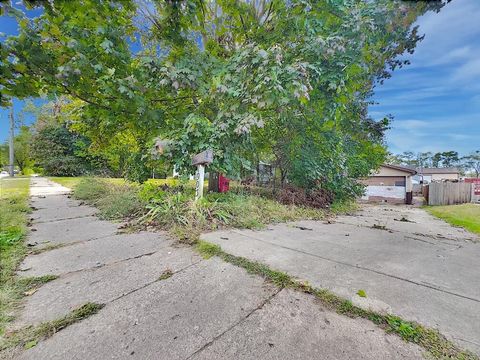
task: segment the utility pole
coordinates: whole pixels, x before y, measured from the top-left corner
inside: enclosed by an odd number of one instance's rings
[[[12,105],[10,115],[10,128],[9,149],[9,172],[11,177],[14,177],[14,120],[13,107],[13,103]]]

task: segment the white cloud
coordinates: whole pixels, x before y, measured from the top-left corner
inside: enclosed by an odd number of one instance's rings
[[[422,120],[403,120],[396,123],[394,122],[393,128],[399,129],[410,130],[423,129],[431,127],[431,122],[426,121]]]
[[[391,79],[386,80],[385,84],[376,88],[375,100],[380,104],[371,107],[371,115],[377,119],[391,113],[394,117],[391,130],[387,131],[387,142],[392,152],[415,151],[438,151],[455,150],[461,153],[468,153],[480,147],[480,0],[454,0],[438,13],[429,13],[418,19],[419,31],[426,34],[424,41],[419,43],[415,53],[407,56],[412,64],[394,72]]]
[[[438,59],[444,57],[457,49],[461,43],[467,43],[477,38],[480,34],[479,20],[480,16],[480,2],[477,0],[455,0],[448,4],[438,13],[430,12],[419,18],[417,22],[420,33],[425,33],[425,38],[418,48],[419,59]]]
[[[480,56],[476,58],[473,58],[462,65],[456,70],[454,72],[451,78],[452,81],[464,81],[464,80],[468,81],[472,80],[473,81],[478,81],[480,74]]]

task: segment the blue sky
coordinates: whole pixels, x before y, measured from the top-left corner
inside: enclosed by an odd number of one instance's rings
[[[374,100],[379,103],[369,109],[373,118],[379,119],[390,113],[395,117],[391,128],[388,132],[386,138],[390,151],[396,153],[406,151],[436,151],[456,150],[464,154],[480,148],[480,0],[454,0],[438,13],[429,13],[418,19],[421,33],[425,33],[425,39],[418,45],[414,54],[407,57],[412,61],[410,65],[394,72],[393,77],[377,88]],[[8,110],[0,109],[0,142],[4,141],[8,134]],[[0,33],[11,34],[17,32],[15,23],[11,18],[0,17]],[[24,102],[15,101],[15,112],[19,114]],[[34,120],[28,115],[24,119],[28,123]]]
[[[387,80],[384,85],[377,88],[374,98],[379,104],[370,108],[370,114],[376,119],[380,118],[386,113],[391,113],[395,118],[391,129],[387,134],[387,141],[390,151],[396,153],[406,151],[436,151],[456,150],[463,154],[480,149],[480,0],[454,0],[438,13],[429,13],[418,19],[421,33],[425,33],[425,39],[418,45],[414,54],[407,57],[412,61],[410,65],[394,72],[392,78]]]

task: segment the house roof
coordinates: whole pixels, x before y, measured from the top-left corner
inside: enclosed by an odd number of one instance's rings
[[[417,173],[425,175],[426,174],[456,174],[460,173],[459,169],[454,167],[450,167],[452,168],[429,168],[417,169]]]
[[[418,172],[415,169],[403,166],[397,165],[385,164],[381,165],[381,166],[397,170],[409,173],[413,175],[414,175]]]

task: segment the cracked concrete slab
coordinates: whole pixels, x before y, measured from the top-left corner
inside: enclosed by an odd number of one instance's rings
[[[284,289],[262,308],[256,311],[237,326],[227,332],[190,358],[196,360],[225,359],[248,360],[261,359],[265,360],[272,359],[292,360],[315,359],[335,360],[340,359],[422,359],[422,350],[412,344],[407,344],[395,335],[386,335],[384,331],[365,319],[352,319],[338,314],[327,309],[311,296],[291,290]]]
[[[35,246],[39,248],[49,245],[72,243],[92,240],[116,234],[118,230],[118,225],[111,222],[99,220],[91,215],[86,217],[81,217],[56,221],[42,222],[34,224],[29,228],[30,233],[27,239],[28,246]],[[73,216],[77,213],[72,210],[67,216]]]
[[[26,298],[23,310],[13,327],[17,329],[25,326],[53,320],[64,316],[74,309],[88,302],[107,303],[158,280],[159,276],[165,271],[177,272],[203,259],[188,248],[168,246],[159,250],[152,255],[118,262],[111,265],[68,274],[42,286],[32,295]]]
[[[61,206],[43,208],[39,208],[32,214],[30,218],[33,224],[44,223],[57,221],[61,220],[65,220],[90,216],[94,215],[98,212],[97,209],[87,206],[63,206],[67,202],[63,199],[61,199]]]
[[[480,240],[478,236],[467,231],[462,228],[452,226],[442,220],[435,217],[418,207],[401,205],[396,206],[386,205],[364,205],[361,209],[352,216],[339,216],[335,222],[361,226],[371,227],[375,224],[386,227],[388,229],[404,233],[409,233],[413,236],[418,235],[439,240],[445,239],[463,242],[468,241],[477,242]]]
[[[30,200],[30,204],[35,210],[40,209],[56,209],[69,210],[70,208],[78,206],[82,204],[82,202],[74,199],[68,194],[53,194],[46,196],[31,196]]]
[[[223,262],[217,258],[202,262],[174,275],[168,279],[160,281],[106,305],[98,314],[65,329],[23,354],[20,359],[100,359],[110,358],[123,359],[184,359],[202,347],[208,342],[232,327],[261,305],[278,290],[264,282],[261,278],[249,275],[244,270]]]
[[[421,226],[416,228],[416,223],[409,223],[409,231],[387,231],[374,229],[370,227],[337,222],[330,224],[323,222],[306,221],[272,226],[263,231],[237,230],[216,232],[202,235],[202,239],[218,244],[228,253],[262,262],[272,267],[309,282],[316,287],[325,288],[351,300],[356,304],[377,311],[394,313],[408,319],[436,328],[463,347],[480,354],[480,323],[472,320],[480,311],[480,262],[480,244],[458,238],[447,240],[456,230],[449,230],[442,234],[440,226],[436,231],[441,235],[437,238],[411,234],[436,225],[425,224],[429,216],[421,217]],[[367,299],[361,298],[356,294],[359,289],[366,290]],[[383,210],[378,210],[375,221],[382,221],[381,215]],[[386,215],[385,222],[394,217]]]
[[[171,245],[171,241],[167,240],[165,234],[160,233],[142,232],[134,234],[125,234],[110,236],[96,240],[74,244],[27,257],[22,263],[19,269],[21,276],[40,276],[50,274],[60,275],[66,273],[99,267],[116,262],[141,256],[152,254],[162,248]]]

